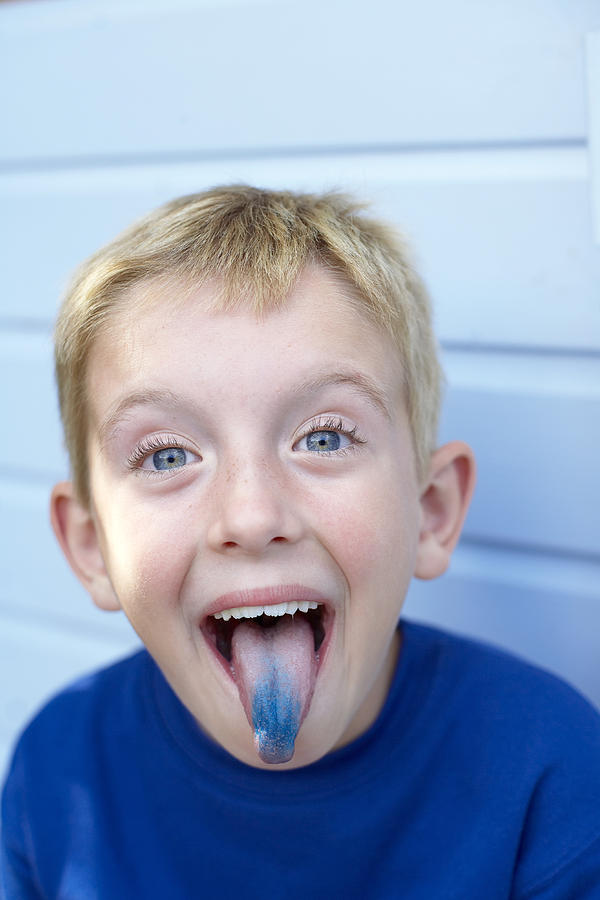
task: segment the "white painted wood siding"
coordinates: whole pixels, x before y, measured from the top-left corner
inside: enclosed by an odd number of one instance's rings
[[[600,98],[586,80],[585,35],[600,28],[597,0],[514,0],[399,3],[392,0],[296,2],[159,0],[111,2],[64,0],[0,4],[0,271],[1,535],[0,624],[0,768],[18,729],[46,695],[79,672],[125,653],[136,641],[124,619],[95,610],[64,564],[46,521],[50,485],[66,473],[52,380],[50,334],[57,301],[71,268],[135,217],[172,196],[229,181],[308,189],[339,187],[356,191],[409,234],[432,293],[449,385],[441,438],[464,437],[476,450],[481,478],[464,536],[449,573],[435,583],[414,583],[406,612],[500,643],[562,674],[600,705],[600,486],[596,449],[600,444],[600,248],[594,241],[587,123],[597,120]]]

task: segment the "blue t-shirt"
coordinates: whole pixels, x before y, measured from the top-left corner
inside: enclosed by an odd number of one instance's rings
[[[418,900],[587,900],[600,898],[600,717],[580,696],[557,679],[496,650],[427,627],[402,622],[403,646],[390,694],[375,724],[356,741],[304,769],[267,772],[243,765],[204,735],[168,686],[159,669],[145,651],[75,684],[49,703],[26,730],[17,747],[3,795],[2,871],[7,900],[44,897],[65,900],[190,900],[194,898],[358,898]]]

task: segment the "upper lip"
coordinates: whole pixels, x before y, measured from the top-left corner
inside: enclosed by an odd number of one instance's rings
[[[256,606],[278,604],[294,600],[301,601],[305,600],[326,603],[325,598],[322,593],[312,588],[296,583],[260,587],[229,592],[218,597],[211,603],[206,612],[206,617],[210,616],[227,609],[248,606]]]

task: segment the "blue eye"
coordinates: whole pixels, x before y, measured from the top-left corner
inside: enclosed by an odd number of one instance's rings
[[[201,455],[178,445],[180,438],[175,435],[164,434],[166,435],[150,435],[144,438],[132,451],[127,461],[129,468],[134,471],[143,471],[148,475],[158,475],[181,469],[202,460]]]
[[[329,452],[338,450],[341,445],[341,435],[335,431],[325,430],[321,431],[315,431],[305,436],[306,445],[306,449],[310,451],[323,452]]]
[[[314,453],[331,454],[345,450],[355,444],[363,442],[356,435],[356,428],[348,429],[341,420],[329,420],[322,423],[315,423],[312,430],[308,430],[298,441],[294,446],[295,450]]]
[[[169,470],[181,467],[185,465],[187,461],[187,452],[181,448],[175,447],[170,447],[159,450],[153,454],[152,459],[155,469],[162,471]]]

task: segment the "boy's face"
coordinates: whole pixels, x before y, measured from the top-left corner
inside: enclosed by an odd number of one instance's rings
[[[206,285],[182,303],[161,302],[160,290],[142,313],[124,312],[112,337],[97,340],[90,362],[91,429],[90,460],[94,523],[107,575],[104,586],[92,589],[97,604],[109,607],[111,590],[176,693],[208,733],[241,761],[264,768],[271,764],[256,752],[251,725],[253,680],[266,665],[283,672],[302,708],[294,755],[286,768],[308,764],[363,732],[377,715],[386,696],[398,651],[396,624],[415,565],[422,515],[397,351],[389,339],[353,309],[338,283],[323,269],[307,269],[286,305],[259,321],[247,312],[208,313],[212,290]],[[210,617],[224,609],[292,601],[319,602],[311,625],[301,611],[285,618],[291,628],[262,629],[257,625]],[[307,650],[306,633],[326,632],[320,648]]]

